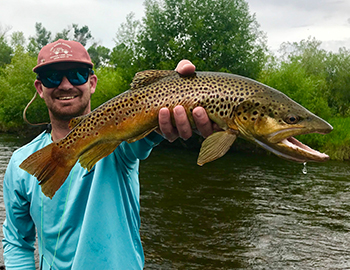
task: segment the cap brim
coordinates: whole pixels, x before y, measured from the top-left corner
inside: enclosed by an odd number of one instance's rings
[[[64,61],[52,61],[44,63],[41,63],[36,66],[33,68],[33,72],[37,73],[39,70],[45,67],[49,67],[48,66],[57,64],[62,63],[74,63],[85,64],[92,68],[93,67],[93,63],[89,61],[85,61],[79,60],[79,61],[74,59],[68,60],[69,59],[64,59]]]

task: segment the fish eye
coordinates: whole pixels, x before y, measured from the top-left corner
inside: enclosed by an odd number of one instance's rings
[[[295,115],[291,114],[289,115],[286,116],[288,117],[285,117],[284,121],[289,124],[295,124],[299,122],[299,117]]]

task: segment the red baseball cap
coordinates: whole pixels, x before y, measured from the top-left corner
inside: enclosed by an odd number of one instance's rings
[[[57,63],[68,62],[73,62],[82,63],[86,64],[92,68],[93,64],[89,55],[87,51],[81,43],[74,41],[69,41],[60,39],[43,47],[40,51],[38,55],[37,65],[33,69],[34,72],[36,72],[43,67],[49,65]]]

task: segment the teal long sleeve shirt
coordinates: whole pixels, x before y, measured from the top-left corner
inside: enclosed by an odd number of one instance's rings
[[[82,168],[79,163],[75,165],[65,182],[55,195],[52,200],[44,196],[36,178],[19,168],[22,161],[31,154],[52,142],[50,134],[43,133],[30,143],[14,152],[5,173],[3,190],[6,210],[6,219],[3,225],[4,238],[3,242],[6,270],[18,269],[28,270],[35,269],[34,256],[34,245],[37,232],[42,269],[97,269],[142,269],[144,265],[144,258],[139,231],[140,227],[139,180],[139,160],[147,158],[154,146],[161,141],[162,137],[154,133],[143,139],[131,144],[123,143],[111,154],[98,162],[90,172]]]

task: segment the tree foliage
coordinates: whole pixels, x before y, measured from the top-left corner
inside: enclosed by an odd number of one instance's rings
[[[256,78],[265,62],[266,45],[264,34],[259,30],[259,26],[254,16],[250,15],[248,5],[244,0],[166,0],[162,1],[149,0],[145,1],[146,11],[141,32],[138,37],[138,57],[143,60],[143,68],[173,68],[180,59],[187,58],[192,60],[199,70],[226,71]]]
[[[314,38],[310,38],[307,40],[303,40],[299,42],[289,43],[283,43],[280,50],[281,58],[276,60],[261,73],[260,78],[263,82],[282,91],[312,111],[317,113],[321,116],[327,118],[332,114],[334,115],[338,114],[342,116],[350,116],[349,104],[350,100],[350,51],[344,48],[340,48],[338,53],[328,52],[321,48],[322,43]]]
[[[117,69],[110,67],[100,67],[96,72],[98,79],[98,84],[97,88],[95,92],[92,96],[92,108],[95,108],[113,97],[123,92],[129,88],[129,82],[125,81],[122,74],[118,68]]]
[[[140,70],[143,69],[140,62],[140,57],[138,52],[139,48],[139,42],[138,37],[140,33],[141,29],[141,23],[137,20],[134,19],[134,12],[127,15],[125,23],[122,23],[116,34],[115,42],[116,44],[111,53],[110,62],[114,67],[118,69],[122,76],[125,81],[131,81],[135,73]]]
[[[10,43],[12,48],[16,48],[16,47],[20,46],[24,48],[26,43],[26,40],[23,32],[19,31],[18,31],[11,33],[11,39]]]
[[[340,48],[337,53],[330,52],[328,55],[326,68],[327,82],[329,86],[329,102],[330,106],[334,108],[340,115],[345,116],[350,116],[350,106],[349,108],[350,100],[350,51],[344,48]]]
[[[80,27],[76,24],[72,24],[72,26],[74,30],[74,40],[81,43],[84,46],[86,46],[88,41],[91,39],[92,39],[91,31],[89,29],[86,25],[79,28]]]
[[[8,44],[4,36],[0,37],[0,68],[5,66],[5,65],[10,63],[11,62],[12,54],[13,50],[12,49]]]
[[[28,51],[30,51],[33,55],[37,55],[39,53],[40,49],[46,45],[51,42],[51,32],[46,29],[42,24],[37,22],[35,25],[35,28],[36,32],[35,36],[30,37],[29,40]]]
[[[73,40],[80,42],[85,47],[89,41],[93,39],[91,32],[88,26],[79,27],[78,24],[72,24],[72,26],[69,26],[56,34],[54,38],[52,38],[52,33],[45,28],[42,24],[37,22],[35,25],[36,32],[35,36],[29,37],[29,43],[27,49],[33,55],[37,55],[41,49],[43,47],[51,42],[58,40],[58,39]]]
[[[99,67],[108,65],[110,58],[110,49],[106,47],[99,45],[96,43],[95,43],[91,46],[90,46],[88,50],[87,50],[90,56],[93,63],[94,63],[95,69],[99,68]]]
[[[24,51],[23,47],[18,46],[15,52],[10,64],[3,69],[0,75],[0,126],[3,131],[10,130],[16,130],[25,127],[22,117],[23,110],[36,91],[33,83],[35,79],[35,75],[32,70],[36,63],[36,57],[33,57]],[[44,103],[39,98],[30,108],[28,115],[28,120],[35,122],[47,121],[48,119],[47,109]]]

